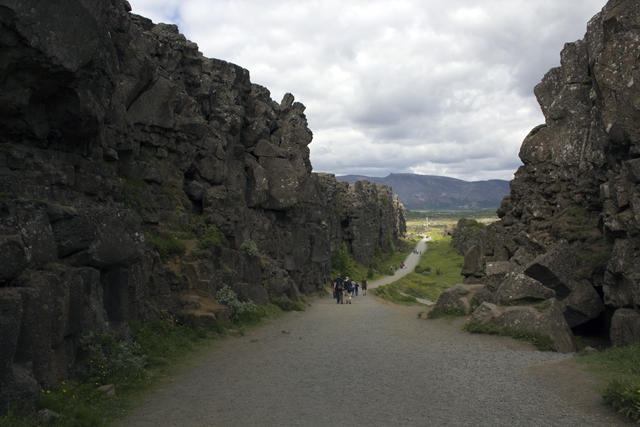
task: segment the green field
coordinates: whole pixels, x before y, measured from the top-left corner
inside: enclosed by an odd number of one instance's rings
[[[427,243],[428,250],[422,255],[419,263],[415,270],[397,281],[377,289],[377,294],[382,297],[398,303],[405,304],[409,302],[404,298],[396,298],[397,290],[417,298],[427,299],[435,302],[444,290],[462,281],[464,277],[460,273],[463,263],[464,257],[456,252],[451,246],[451,236],[443,236],[436,232],[430,232],[431,241]]]

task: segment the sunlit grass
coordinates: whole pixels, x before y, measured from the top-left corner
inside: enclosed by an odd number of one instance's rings
[[[604,385],[602,395],[608,406],[620,413],[623,417],[636,422],[640,422],[640,342],[631,345],[622,347],[613,347],[593,355],[588,355],[583,352],[573,361],[587,365],[587,370],[595,374]]]
[[[432,232],[430,233],[431,239],[427,244],[428,249],[421,257],[415,272],[410,273],[391,284],[403,292],[417,298],[426,299],[435,302],[443,291],[456,284],[462,282],[463,277],[460,273],[464,257],[460,255],[451,247],[451,237]]]

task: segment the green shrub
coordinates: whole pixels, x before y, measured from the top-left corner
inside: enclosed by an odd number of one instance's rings
[[[202,250],[206,250],[215,247],[222,247],[224,240],[224,236],[222,232],[214,225],[208,224],[200,224],[195,226],[193,231],[195,235],[197,240],[196,244],[198,249]]]
[[[367,271],[367,273],[366,277],[369,279],[373,278],[374,276],[374,270],[371,266]]]
[[[147,191],[148,185],[144,180],[138,179],[122,178],[118,178],[119,181],[127,187],[127,193],[125,197],[125,206],[129,209],[135,210],[141,203],[143,193]]]
[[[223,287],[216,293],[215,298],[217,302],[230,308],[231,312],[231,318],[237,322],[244,314],[256,311],[256,305],[253,301],[249,300],[245,302],[240,302],[237,298],[237,296],[233,290],[227,285],[223,285]]]
[[[355,262],[352,255],[348,251],[346,243],[343,242],[341,248],[332,258],[332,269],[337,271],[342,274],[343,279],[348,276],[351,277],[355,271]]]
[[[393,240],[391,234],[389,234],[388,239],[389,254],[392,256],[395,254],[395,248],[393,242]]]
[[[619,413],[623,415],[626,419],[640,423],[640,381],[636,380],[612,380],[603,393],[603,398],[607,405]]]
[[[244,255],[249,256],[259,256],[259,250],[256,243],[252,240],[248,239],[249,240],[245,240],[240,246],[239,249]]]
[[[173,256],[183,256],[186,252],[186,247],[183,241],[179,239],[171,232],[162,232],[157,234],[149,233],[145,233],[145,240],[152,248],[158,252],[161,258],[165,261]]]
[[[131,383],[147,377],[146,366],[146,358],[141,355],[141,347],[136,341],[131,344],[122,341],[116,340],[113,334],[98,334],[90,332],[81,337],[79,344],[80,349],[88,353],[89,359],[89,379],[93,382],[103,384],[108,384],[112,383],[120,385]]]

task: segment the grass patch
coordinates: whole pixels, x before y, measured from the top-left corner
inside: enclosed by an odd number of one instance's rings
[[[508,307],[511,306],[529,306],[535,308],[539,310],[543,310],[548,309],[551,305],[551,300],[542,300],[534,298],[523,298],[523,299],[504,301],[500,303],[500,306]]]
[[[300,301],[295,302],[290,300],[280,299],[274,299],[269,302],[278,307],[280,310],[288,312],[293,311],[304,311],[306,307],[305,306],[304,302]]]
[[[480,333],[507,336],[516,339],[516,340],[529,342],[533,344],[539,349],[543,351],[548,351],[555,350],[555,346],[553,341],[550,336],[536,332],[530,332],[517,330],[506,326],[501,326],[489,323],[485,324],[471,321],[466,323],[462,326],[462,329],[472,333]]]
[[[107,426],[124,417],[128,411],[134,408],[141,397],[167,379],[171,371],[187,365],[199,354],[211,348],[212,343],[227,336],[230,328],[239,331],[262,324],[265,320],[279,318],[284,312],[277,306],[271,303],[257,306],[253,311],[239,314],[231,325],[225,325],[219,322],[207,327],[198,327],[180,324],[177,318],[165,310],[160,313],[160,321],[145,323],[132,321],[130,325],[136,341],[132,346],[117,341],[109,334],[89,337],[83,351],[87,357],[89,373],[85,381],[65,381],[50,390],[42,390],[36,409],[50,409],[62,415],[61,419],[52,425],[63,427]],[[15,407],[0,419],[0,425],[10,427],[37,427],[46,425],[35,419],[34,414],[25,414]],[[110,397],[97,390],[97,386],[114,383],[117,395]]]
[[[393,284],[387,284],[389,285],[380,286],[376,288],[372,289],[373,294],[381,298],[394,303],[402,305],[412,305],[418,303],[415,297],[410,296],[406,296],[399,293],[398,288]]]
[[[463,260],[463,256],[459,255],[451,246],[451,236],[445,236],[435,233],[431,233],[431,241],[427,243],[428,249],[421,257],[419,263],[414,270],[414,272],[408,274],[393,283],[400,291],[417,298],[425,299],[436,302],[443,291],[458,283],[462,283],[463,277],[460,273]]]
[[[574,360],[578,363],[586,364],[589,371],[594,373],[606,385],[601,394],[607,405],[628,420],[640,423],[640,342],[631,345],[622,347],[613,347],[593,355],[588,355],[583,352]]]
[[[444,319],[447,323],[451,324],[456,319],[465,313],[460,309],[444,310],[438,310],[434,309],[427,313],[427,319]]]
[[[427,270],[435,273],[437,277],[437,281],[445,283],[449,285],[449,287],[462,282],[464,278],[460,273],[464,262],[464,256],[460,255],[451,245],[452,236],[444,236],[435,232],[429,234],[432,240],[427,243],[428,250],[423,255],[420,260],[419,265],[423,271]]]
[[[433,280],[429,280],[429,277],[422,274],[410,273],[393,283],[400,291],[417,298],[425,299],[436,302],[442,292],[450,287],[449,284],[442,282],[434,282]]]

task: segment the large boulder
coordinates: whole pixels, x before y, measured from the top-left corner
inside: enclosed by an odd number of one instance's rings
[[[614,314],[611,323],[610,337],[612,345],[621,346],[625,346],[634,343],[640,342],[640,313],[635,309],[629,309],[624,308],[616,310]]]
[[[494,304],[483,302],[472,315],[471,320],[480,323],[489,323],[501,326],[506,326],[514,330],[529,332],[536,332],[548,336],[553,340],[556,351],[564,353],[576,351],[571,330],[566,322],[562,313],[562,304],[554,299],[550,299],[550,304],[548,308],[542,310],[527,306],[498,307]]]
[[[473,306],[472,301],[476,293],[484,287],[481,285],[456,284],[441,293],[433,309],[434,312],[446,314],[463,315],[471,313]]]
[[[554,290],[557,298],[562,299],[568,297],[571,291],[569,287],[569,283],[572,279],[576,261],[575,256],[571,250],[565,245],[560,245],[552,250],[539,256],[526,267],[525,272],[526,275],[536,280],[546,287]]]
[[[570,285],[571,292],[568,298],[563,301],[564,305],[564,315],[570,327],[577,326],[597,317],[605,310],[605,306],[599,294],[589,281],[585,280],[579,281],[572,281]]]
[[[514,277],[510,277],[500,285],[496,293],[496,299],[498,304],[511,302],[521,300],[546,300],[555,297],[555,292],[551,289],[542,285],[540,282],[523,274],[518,274]]]

